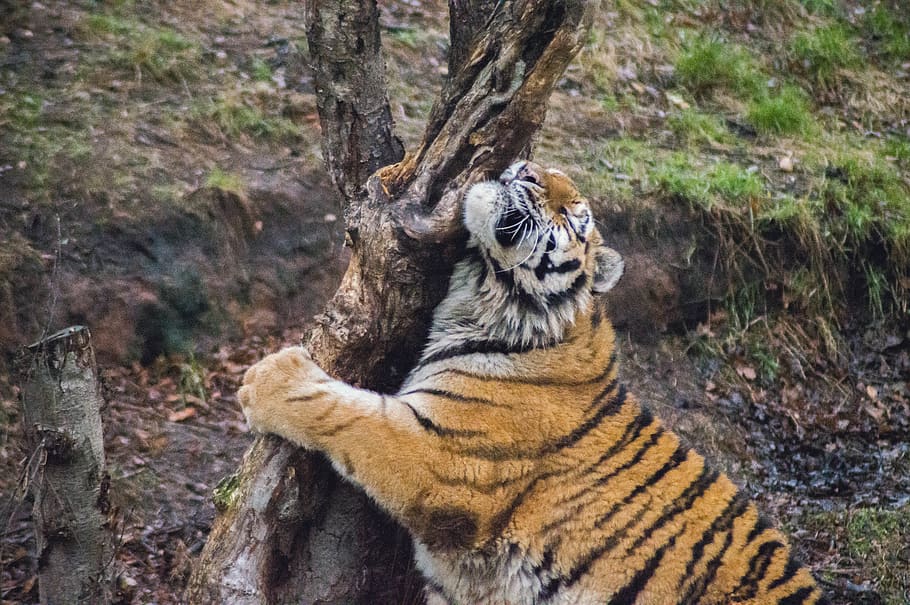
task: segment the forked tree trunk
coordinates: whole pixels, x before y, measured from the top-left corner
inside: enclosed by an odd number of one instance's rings
[[[25,349],[21,360],[24,425],[26,436],[34,457],[36,470],[31,488],[34,497],[33,516],[36,527],[40,602],[44,604],[102,605],[110,601],[108,566],[111,561],[107,490],[110,481],[106,472],[100,409],[102,404],[90,334],[86,327],[67,328]]]
[[[393,135],[379,52],[379,28],[375,1],[336,0],[307,3],[308,34],[314,67],[327,168],[346,201],[345,213],[352,259],[340,287],[316,322],[307,346],[314,359],[333,376],[373,390],[394,390],[419,355],[432,311],[444,293],[461,234],[460,202],[469,184],[497,174],[525,150],[544,120],[549,93],[587,36],[590,9],[587,1],[451,1],[450,73],[430,116],[423,140],[417,149],[402,158],[400,145]],[[323,458],[274,437],[258,437],[220,499],[224,505],[190,581],[187,598],[194,603],[420,603],[421,581],[412,569],[409,537],[354,487],[339,480]]]

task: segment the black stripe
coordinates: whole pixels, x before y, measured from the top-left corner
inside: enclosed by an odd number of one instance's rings
[[[633,421],[627,424],[624,434],[595,462],[582,471],[583,476],[595,471],[598,466],[638,439],[644,429],[652,424],[654,419],[649,410],[642,410]],[[571,507],[559,518],[549,522],[542,528],[544,532],[548,531],[563,524],[575,516],[589,504],[586,502],[582,502]],[[563,501],[564,507],[588,494],[600,485],[593,482],[586,482],[582,489]]]
[[[332,437],[345,430],[346,430],[364,418],[364,416],[357,416],[347,421],[338,423],[337,425],[328,429],[317,431],[317,434],[323,437]]]
[[[470,246],[466,248],[463,259],[469,264],[477,267],[479,272],[476,283],[476,288],[480,289],[486,281],[488,273],[488,267],[486,262],[479,249],[475,246]]]
[[[471,457],[486,461],[494,461],[537,460],[540,456],[540,451],[538,448],[532,449],[525,449],[514,445],[507,447],[501,444],[495,443],[482,443],[466,446],[462,445],[458,451],[464,457]]]
[[[461,429],[454,429],[437,425],[432,420],[418,412],[413,406],[406,402],[402,401],[411,411],[420,425],[426,430],[434,433],[439,436],[448,437],[475,437],[485,434],[484,431]]]
[[[802,567],[792,555],[788,558],[788,562],[782,575],[769,584],[768,591],[772,590],[790,581]]]
[[[585,409],[585,413],[589,412],[608,394],[616,387],[618,380],[618,376],[615,376],[610,382],[606,384],[602,390],[592,399],[590,404]],[[611,357],[611,367],[615,358]]]
[[[579,380],[552,379],[532,377],[506,377],[486,376],[456,368],[447,368],[428,374],[418,384],[426,382],[432,378],[445,374],[452,374],[483,381],[490,381],[537,386],[583,386],[602,381],[612,372],[615,366],[617,357],[614,350],[610,356],[608,364],[602,372],[595,376]],[[610,390],[616,385],[611,383]]]
[[[703,467],[699,477],[687,487],[685,491],[662,510],[660,517],[637,538],[630,548],[630,550],[636,549],[647,540],[658,530],[663,527],[671,520],[681,513],[689,510],[695,501],[707,492],[714,483],[719,475],[718,471],[711,471]]]
[[[526,229],[535,227],[532,221],[521,209],[511,206],[503,213],[499,217],[496,223],[494,231],[497,243],[504,248],[508,248],[514,246],[518,241],[521,235]],[[521,221],[529,221],[524,223]]]
[[[679,601],[680,605],[696,604],[712,581],[721,563],[722,558],[732,542],[733,536],[732,527],[736,519],[742,515],[750,504],[748,498],[737,492],[724,510],[705,531],[700,539],[692,548],[692,555],[687,564],[683,578],[683,582],[691,577],[695,566],[701,558],[705,548],[714,541],[715,535],[722,532],[727,534],[722,546],[709,562],[705,574],[690,585],[683,598]]]
[[[614,415],[620,411],[626,399],[627,393],[626,389],[624,385],[620,385],[620,387],[613,397],[603,403],[595,415],[590,418],[568,435],[563,436],[550,446],[546,446],[543,453],[552,453],[571,446],[576,443],[600,424],[608,416]],[[606,394],[611,387],[609,385],[602,394]]]
[[[749,544],[753,541],[765,530],[770,528],[771,526],[770,522],[763,516],[759,516],[759,517],[755,525],[748,535],[746,540],[746,544]]]
[[[602,322],[604,318],[605,311],[603,307],[603,303],[598,299],[596,299],[593,304],[593,308],[591,316],[591,320],[592,332],[598,328]]]
[[[779,605],[802,605],[811,597],[815,590],[813,587],[804,587],[785,598],[779,601]]]
[[[580,259],[573,259],[560,264],[561,265],[554,265],[551,260],[549,254],[544,254],[539,263],[534,270],[535,275],[538,280],[543,280],[549,273],[558,273],[556,274],[568,273],[577,270],[581,267],[581,263]]]
[[[533,567],[532,570],[533,573],[540,581],[542,574],[548,574],[551,570],[555,558],[553,548],[547,548],[544,552],[541,562]],[[541,592],[539,596],[545,596]]]
[[[470,340],[440,351],[422,359],[414,369],[436,362],[456,357],[474,354],[506,354],[524,353],[536,347],[529,345],[524,345],[520,344],[514,345],[500,341],[494,340]]]
[[[578,292],[585,286],[588,280],[588,277],[583,271],[566,290],[559,292],[549,293],[546,298],[546,304],[547,308],[558,306],[567,301],[574,300],[577,296]]]
[[[321,397],[325,394],[322,392],[308,395],[287,397],[285,402],[306,402],[314,400]]]
[[[645,428],[652,426],[655,420],[653,415],[648,408],[642,408],[633,420],[627,424],[625,431],[618,441],[605,451],[593,464],[589,466],[589,471],[593,471],[608,459],[614,457],[619,451],[638,439]]]
[[[600,476],[597,480],[597,485],[606,485],[612,479],[622,472],[627,470],[635,466],[640,462],[650,449],[654,447],[666,431],[663,427],[658,427],[630,460],[607,474]]]
[[[657,550],[654,554],[648,561],[645,567],[637,572],[630,582],[612,597],[607,605],[625,605],[633,603],[652,577],[659,566],[667,550],[673,547],[677,538],[685,528],[684,525],[681,532],[671,537],[669,541]]]
[[[546,312],[546,308],[538,299],[528,292],[516,282],[512,269],[505,269],[500,265],[498,261],[491,256],[487,255],[487,258],[493,270],[493,273],[497,280],[503,284],[509,291],[510,298],[515,299],[521,306],[532,309],[538,312]]]
[[[490,405],[494,407],[508,407],[489,399],[473,397],[470,397],[449,391],[440,389],[428,388],[418,388],[399,393],[400,397],[417,394],[424,394],[432,396],[445,398],[462,403],[477,403],[486,405]]]
[[[750,559],[747,572],[743,577],[734,592],[739,596],[741,594],[744,599],[750,599],[754,598],[758,591],[758,582],[763,579],[773,559],[774,553],[779,549],[785,547],[780,541],[770,541],[761,545],[755,555]],[[743,589],[740,594],[740,587]]]
[[[666,463],[644,483],[638,485],[621,501],[616,503],[595,521],[595,527],[599,528],[606,524],[616,514],[630,504],[632,500],[649,487],[656,483],[671,469],[680,464],[674,460],[680,451],[684,456],[688,451],[678,447],[672,458]],[[662,429],[658,429],[630,461],[606,475],[598,479],[597,486],[605,485],[622,471],[628,470],[637,465],[650,449],[656,445],[661,435],[666,432]]]
[[[501,532],[505,529],[515,512],[525,499],[536,486],[539,483],[559,474],[557,471],[550,471],[537,476],[520,492],[515,496],[511,502],[498,513],[491,518],[490,525],[490,538],[487,543],[487,547],[499,539]]]

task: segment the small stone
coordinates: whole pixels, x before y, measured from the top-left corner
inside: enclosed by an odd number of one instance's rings
[[[781,171],[788,173],[794,171],[794,162],[791,156],[784,156],[779,159],[778,165]]]
[[[17,168],[20,170],[24,170],[27,168],[28,164],[25,160],[20,160],[17,164]]]
[[[0,36],[0,45],[5,46],[10,44],[11,42],[10,38],[7,36],[4,35]]]

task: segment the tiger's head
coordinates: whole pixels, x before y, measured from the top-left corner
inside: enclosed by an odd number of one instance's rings
[[[479,183],[470,189],[465,197],[464,222],[470,235],[468,248],[473,256],[478,286],[485,301],[498,308],[508,328],[520,332],[522,341],[532,343],[542,336],[560,337],[564,327],[573,321],[577,312],[588,307],[593,293],[606,292],[616,285],[624,270],[620,254],[605,245],[596,227],[589,203],[579,192],[568,176],[558,170],[548,169],[528,161],[518,161],[502,173],[498,180]]]

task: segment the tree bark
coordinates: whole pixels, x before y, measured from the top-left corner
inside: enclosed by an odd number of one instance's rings
[[[308,0],[305,4],[308,43],[311,50],[317,94],[317,108],[321,123],[330,127],[323,130],[322,145],[323,155],[332,180],[347,201],[353,199],[371,174],[381,167],[399,161],[404,154],[402,143],[394,134],[384,74],[385,67],[381,46],[378,10],[375,0]]]
[[[339,288],[317,320],[308,342],[309,352],[327,372],[350,383],[380,391],[393,391],[416,360],[423,344],[433,308],[444,295],[461,236],[460,203],[466,188],[476,181],[499,173],[527,147],[544,120],[550,91],[583,43],[589,23],[589,3],[536,1],[476,2],[473,23],[459,31],[459,71],[450,74],[431,113],[421,145],[397,164],[378,169],[361,188],[348,152],[327,151],[325,160],[348,203],[345,212],[352,259]],[[339,480],[320,455],[308,453],[274,437],[259,437],[246,456],[191,579],[187,595],[192,603],[418,603],[421,582],[412,569],[409,538],[355,488]],[[389,137],[368,135],[368,121],[349,120],[355,112],[320,111],[325,141],[355,141],[371,150],[356,157],[395,157],[397,150]],[[349,1],[323,2],[308,14],[323,25],[311,25],[311,49],[320,82],[357,81],[356,77],[330,73],[333,64],[322,56],[332,51],[313,42],[328,39],[326,24],[352,13]],[[331,107],[333,87],[317,86],[320,107]],[[374,13],[365,28],[378,27]],[[354,61],[344,63],[345,69],[358,69]],[[322,29],[315,39],[313,28]]]
[[[36,526],[40,601],[44,604],[70,603],[91,605],[108,603],[110,599],[108,567],[111,561],[107,494],[109,478],[106,472],[100,411],[102,404],[90,334],[87,328],[75,327],[66,329],[27,348],[22,355],[22,399],[25,431],[29,444],[40,460],[36,480],[31,484],[34,498],[33,515]]]

